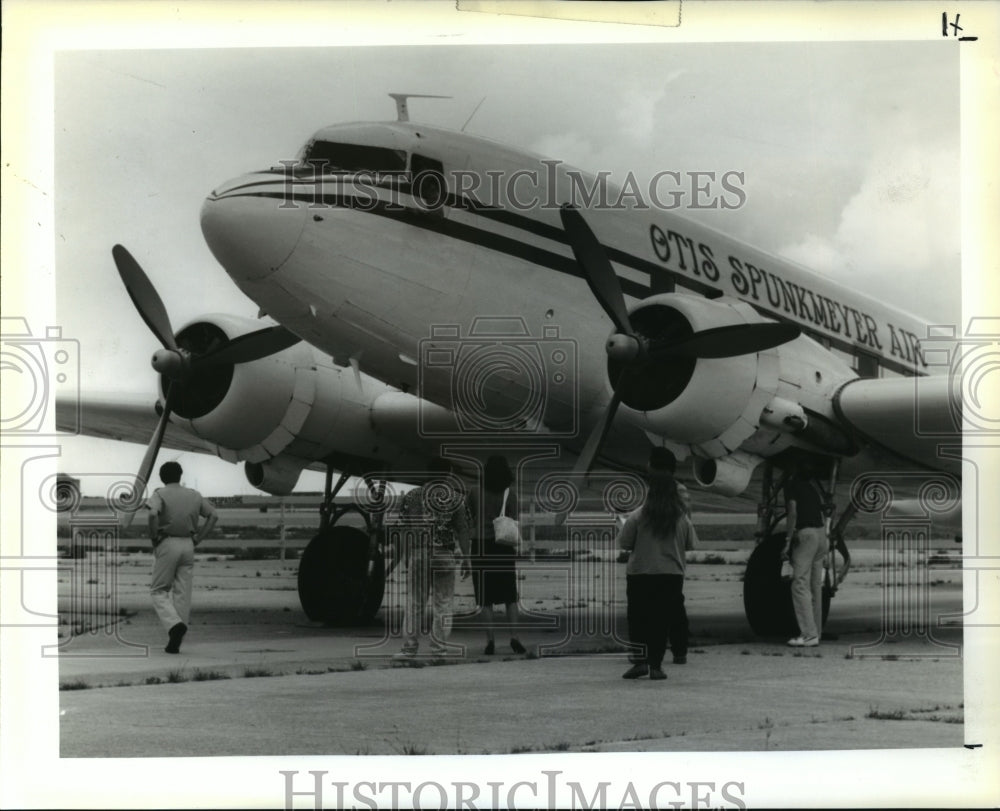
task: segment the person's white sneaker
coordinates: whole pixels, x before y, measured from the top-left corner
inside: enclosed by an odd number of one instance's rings
[[[787,641],[787,645],[794,647],[814,647],[819,645],[819,638],[815,636],[810,637],[798,636]]]

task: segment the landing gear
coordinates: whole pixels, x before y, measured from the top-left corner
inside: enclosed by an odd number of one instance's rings
[[[331,487],[332,474],[328,471],[319,533],[308,544],[301,558],[298,574],[298,592],[302,607],[309,620],[337,626],[364,624],[371,621],[381,606],[385,588],[385,560],[382,548],[382,529],[380,515],[373,520],[370,514],[353,505],[334,508],[334,498],[349,478],[344,472],[335,487]],[[365,529],[337,524],[350,511],[358,511],[365,520]]]
[[[792,604],[790,582],[780,577],[781,563],[780,553],[785,541],[784,532],[770,535],[759,543],[749,558],[744,578],[744,589],[743,593],[745,613],[752,630],[757,635],[763,637],[782,637],[786,639],[797,635],[799,631]],[[829,611],[832,591],[827,569],[823,587],[823,619],[825,624]]]
[[[385,586],[385,561],[380,552],[374,560],[373,571],[369,575],[369,537],[363,530],[347,526],[333,526],[319,532],[309,543],[301,558],[298,575],[298,588],[301,605],[309,620],[337,626],[364,624],[371,621],[381,605]]]
[[[758,508],[758,526],[756,534],[760,540],[749,558],[745,572],[743,593],[745,614],[753,632],[760,637],[792,637],[799,633],[791,598],[791,583],[781,578],[781,553],[786,533],[773,531],[786,518],[778,503],[785,481],[785,476],[775,484],[772,465],[768,461],[764,470],[761,502]],[[824,625],[828,616],[832,597],[837,587],[834,565],[834,556],[831,548],[824,576],[822,599]],[[845,557],[845,566],[850,562],[844,545],[842,532],[848,520],[853,516],[852,512],[840,521],[833,533],[837,541],[837,547]],[[831,480],[835,482],[837,469],[834,464]]]

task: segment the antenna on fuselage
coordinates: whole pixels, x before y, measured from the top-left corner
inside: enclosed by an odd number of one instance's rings
[[[397,121],[402,122],[410,121],[408,112],[407,99],[412,98],[436,98],[443,99],[452,97],[448,96],[423,94],[401,93],[388,93],[394,99],[396,104]]]

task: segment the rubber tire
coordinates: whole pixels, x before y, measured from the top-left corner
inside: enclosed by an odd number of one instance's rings
[[[298,593],[303,610],[310,620],[336,626],[347,626],[367,624],[374,618],[382,603],[385,587],[385,561],[381,554],[377,555],[371,578],[367,575],[369,540],[367,533],[353,527],[335,526],[314,536],[303,552],[298,571]]]
[[[753,633],[762,637],[779,637],[790,638],[798,635],[799,631],[792,603],[790,582],[782,579],[780,575],[781,565],[780,553],[784,543],[784,533],[777,533],[760,542],[749,557],[744,577],[743,593],[745,614]],[[828,581],[825,577],[823,589],[823,620],[825,625],[829,615],[831,596]]]

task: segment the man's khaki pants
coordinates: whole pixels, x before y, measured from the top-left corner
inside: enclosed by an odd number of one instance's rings
[[[407,596],[403,632],[403,652],[414,653],[418,650],[420,635],[430,633],[431,653],[444,655],[449,649],[446,643],[452,627],[452,609],[456,578],[457,564],[454,554],[431,554],[424,550],[413,552],[408,563],[407,580]],[[427,605],[429,598],[432,603],[430,628],[427,622]]]
[[[164,628],[168,630],[180,622],[188,624],[190,613],[194,558],[194,544],[190,538],[168,537],[161,541],[154,549],[154,562],[151,586],[151,595],[153,606]]]

